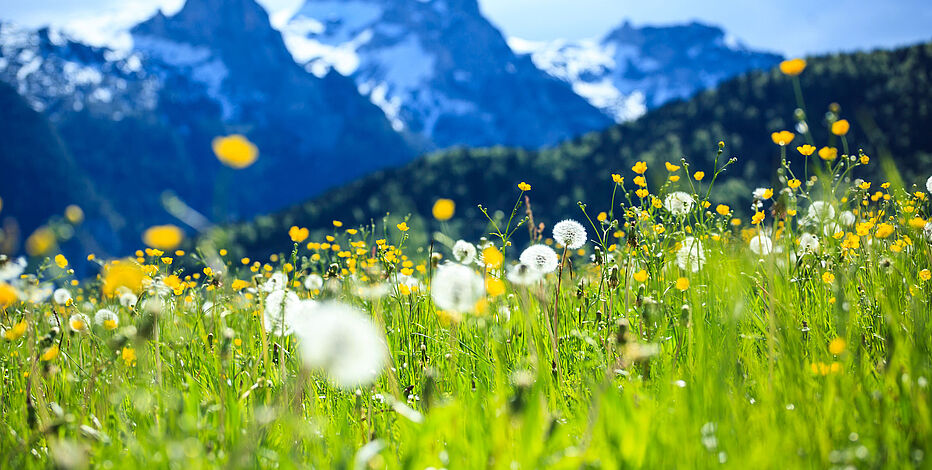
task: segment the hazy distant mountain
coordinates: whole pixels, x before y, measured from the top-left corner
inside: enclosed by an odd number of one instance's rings
[[[509,43],[517,52],[528,53],[539,68],[572,85],[574,91],[620,122],[640,117],[648,109],[657,107],[673,99],[686,99],[699,91],[713,87],[724,80],[754,69],[768,69],[781,60],[779,55],[751,50],[719,28],[694,22],[686,25],[635,27],[626,21],[622,26],[612,31],[599,41],[571,41],[533,42],[511,37]]]
[[[286,41],[293,54],[310,71],[321,76],[333,69],[354,79],[360,91],[383,109],[396,128],[418,135],[438,148],[460,145],[474,146],[509,145],[534,148],[555,143],[609,125],[610,119],[573,92],[566,84],[538,70],[529,58],[515,55],[499,31],[483,17],[475,0],[308,0],[284,28]]]

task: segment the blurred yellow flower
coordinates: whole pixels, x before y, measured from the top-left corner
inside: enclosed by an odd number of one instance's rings
[[[144,245],[161,250],[173,250],[183,242],[184,234],[180,228],[174,225],[166,224],[151,227],[144,232],[142,238]]]
[[[836,336],[829,344],[829,352],[834,355],[838,355],[845,351],[846,345],[846,341],[842,338]]]
[[[827,284],[831,284],[835,282],[835,277],[833,273],[829,272],[824,272],[822,275],[822,281]]]
[[[649,277],[647,271],[643,269],[641,269],[633,274],[633,279],[638,282],[642,283],[646,281]]]
[[[773,142],[780,146],[785,146],[791,143],[791,141],[795,138],[795,134],[791,132],[784,130],[785,131],[773,132],[771,136]]]
[[[693,176],[696,181],[700,181],[704,178],[705,174],[705,173],[701,171],[696,171]]]
[[[243,135],[235,134],[224,137],[217,137],[213,139],[212,144],[213,151],[220,162],[229,167],[236,169],[243,169],[252,165],[258,159],[258,148]]]
[[[785,60],[780,63],[779,68],[784,75],[793,76],[797,76],[801,74],[805,69],[807,64],[805,60],[800,58],[795,58],[793,59]]]
[[[831,132],[837,136],[841,136],[845,135],[849,132],[850,126],[849,122],[845,119],[841,119],[832,123],[831,128]]]
[[[399,230],[403,232],[407,232],[409,229],[408,224],[407,226],[406,222],[402,222],[398,224],[397,223],[396,228]]]
[[[716,212],[721,215],[724,216],[728,215],[731,211],[731,209],[728,205],[722,204],[720,204],[716,206]]]
[[[687,278],[681,277],[679,278],[678,278],[675,285],[678,290],[683,291],[687,290],[689,288],[690,284],[689,280]]]
[[[63,269],[67,268],[68,262],[67,258],[63,255],[59,254],[55,256],[54,260],[57,266],[58,266]]]
[[[289,230],[289,236],[292,241],[296,243],[300,243],[307,239],[309,235],[309,228],[300,228],[296,226],[292,226]]]
[[[64,214],[66,219],[70,224],[76,225],[82,223],[85,217],[83,210],[78,206],[73,204],[66,207]]]
[[[789,180],[787,183],[789,188],[794,189],[798,188],[801,184],[800,180],[794,178],[794,179]]]
[[[486,267],[494,269],[500,267],[504,261],[504,257],[502,253],[494,246],[489,246],[482,251],[483,261]]]
[[[928,269],[924,269],[919,272],[919,278],[924,281],[928,281],[932,276],[932,272]]]
[[[16,302],[18,297],[15,289],[10,285],[4,282],[0,282],[0,309],[6,308],[7,306],[11,305]]]
[[[17,340],[25,334],[28,325],[25,320],[21,320],[20,322],[16,324],[11,328],[3,332],[4,339],[11,341]]]
[[[490,297],[497,297],[505,292],[505,286],[504,282],[500,279],[492,277],[488,277],[486,280],[486,290]]]
[[[837,158],[837,149],[833,147],[823,147],[817,152],[820,158],[827,161],[831,161]]]
[[[877,226],[877,230],[875,232],[875,238],[886,238],[894,233],[894,226],[890,224],[886,223],[882,223]]]
[[[432,213],[435,219],[441,221],[445,221],[451,219],[455,211],[455,205],[454,200],[442,198],[435,201],[432,209]]]
[[[146,276],[141,266],[133,260],[128,259],[113,261],[104,266],[102,291],[107,297],[111,297],[120,287],[124,287],[133,292],[139,292],[142,288],[143,280]]]
[[[523,181],[518,184],[518,189],[523,192],[530,191],[531,189],[531,185]]]
[[[49,228],[44,226],[35,230],[26,240],[26,250],[29,255],[34,256],[42,256],[52,251],[56,244],[56,238],[54,232]]]
[[[127,366],[135,366],[137,358],[134,348],[127,347],[122,348],[120,356],[121,358]]]

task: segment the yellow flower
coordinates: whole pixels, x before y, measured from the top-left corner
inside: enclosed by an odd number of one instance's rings
[[[173,258],[169,257],[162,257],[161,260],[161,262],[167,265],[171,265],[173,262]]]
[[[767,200],[765,199],[770,199],[773,195],[773,189],[771,188],[767,188],[762,194],[762,199]]]
[[[671,175],[670,174],[669,179],[671,182],[677,182],[680,178],[680,176],[678,175]]]
[[[638,174],[643,174],[647,171],[647,166],[646,162],[640,161],[639,161],[632,167],[632,171]]]
[[[645,187],[647,186],[646,178],[643,176],[636,176],[633,181],[636,186]]]
[[[455,210],[455,205],[454,200],[442,198],[437,200],[433,206],[432,212],[435,219],[441,221],[445,221],[451,219]]]
[[[531,189],[531,185],[523,181],[518,184],[518,189],[523,192],[530,191]]]
[[[864,165],[866,165],[869,163],[870,159],[868,155],[864,154],[865,155],[861,155],[860,159],[860,163]]]
[[[822,147],[818,152],[819,157],[824,160],[829,161],[833,160],[837,158],[837,149],[833,147]]]
[[[58,356],[60,351],[58,345],[54,344],[49,348],[40,356],[40,360],[45,362],[55,360]]]
[[[681,291],[684,291],[688,289],[690,285],[690,283],[688,279],[683,277],[681,277],[677,279],[676,284],[676,288]]]
[[[39,256],[44,255],[53,250],[56,243],[56,239],[53,231],[49,228],[44,226],[35,230],[26,240],[26,250],[29,255],[34,256]]]
[[[716,212],[721,215],[724,216],[728,215],[731,211],[730,207],[724,204],[720,204],[716,206]]]
[[[292,226],[289,230],[289,236],[294,243],[301,243],[308,238],[309,234],[309,228],[300,228],[296,226]]]
[[[643,188],[636,191],[636,195],[642,199],[648,196],[649,194],[648,190]]]
[[[845,351],[846,345],[846,341],[842,338],[836,336],[829,344],[829,352],[834,355],[838,355]]]
[[[499,279],[492,277],[488,277],[486,280],[486,290],[491,297],[497,297],[505,292],[505,285],[503,281]]]
[[[704,178],[705,174],[705,173],[701,171],[696,171],[693,176],[696,181],[700,181]]]
[[[604,212],[600,212],[597,216],[597,220],[600,222],[604,222],[608,217],[607,213],[603,211]]]
[[[61,268],[63,269],[67,267],[68,263],[68,261],[66,257],[61,254],[59,254],[55,256],[54,260],[56,264],[57,265]]]
[[[66,207],[65,212],[65,217],[68,222],[74,225],[82,223],[84,219],[84,213],[82,209],[78,206],[73,204]]]
[[[761,223],[764,219],[765,217],[765,213],[761,211],[756,211],[754,215],[752,217],[752,223],[753,225],[757,225]]]
[[[28,324],[23,320],[11,327],[9,330],[5,330],[3,335],[5,340],[14,341],[22,337],[25,333],[27,329]]]
[[[487,268],[495,269],[501,266],[504,260],[503,254],[494,246],[490,246],[486,248],[482,251],[483,258],[483,262]]]
[[[402,222],[396,225],[397,229],[401,231],[402,232],[406,232],[410,229],[409,228],[406,223],[407,222]]]
[[[229,167],[236,169],[242,169],[251,166],[258,158],[258,148],[244,136],[236,134],[225,137],[217,137],[213,139],[212,144],[213,151],[220,162]]]
[[[666,169],[670,172],[675,172],[679,170],[680,166],[672,164],[666,161],[665,165]]]
[[[923,229],[925,226],[927,222],[923,218],[919,217],[915,217],[909,220],[909,224],[912,228],[919,229]]]
[[[120,356],[127,366],[135,365],[137,358],[134,348],[128,347],[122,348]]]
[[[623,179],[620,174],[612,174],[612,178],[615,183],[617,184],[621,184],[623,181]]]
[[[877,230],[875,232],[875,238],[886,238],[893,234],[894,230],[893,225],[886,223],[882,223],[877,226]]]
[[[794,178],[794,179],[789,180],[787,184],[789,188],[794,189],[798,188],[801,184],[800,180]]]
[[[924,269],[919,272],[919,278],[924,281],[928,281],[932,276],[932,271],[931,273],[929,269]]]
[[[653,199],[652,197],[651,205],[655,208],[660,208],[663,206],[663,202],[660,198],[654,197]]]
[[[809,156],[813,154],[816,150],[816,147],[813,146],[808,144],[804,144],[806,145],[799,146],[796,148],[799,153],[804,156]]]
[[[180,228],[174,225],[169,224],[150,227],[144,232],[142,239],[145,245],[161,250],[173,250],[183,242],[184,234]]]
[[[791,76],[797,76],[801,74],[806,67],[807,64],[805,60],[800,58],[795,58],[793,59],[785,60],[780,63],[779,66],[780,71],[786,75]]]
[[[785,131],[773,132],[771,136],[773,142],[780,146],[785,146],[791,143],[791,141],[795,138],[795,134],[791,132],[783,130]]]
[[[142,288],[143,279],[146,277],[141,266],[134,261],[128,259],[123,261],[117,260],[110,263],[104,266],[102,291],[106,296],[111,297],[120,287],[124,287],[133,292],[139,292]]]
[[[647,271],[643,269],[639,270],[633,274],[633,279],[638,282],[643,283],[649,278]]]
[[[829,284],[830,284],[834,283],[835,279],[835,277],[833,273],[829,272],[824,272],[822,275],[822,279],[824,283]]]
[[[848,121],[844,119],[842,119],[835,122],[831,124],[831,132],[838,136],[842,136],[847,134],[850,128],[850,125]]]

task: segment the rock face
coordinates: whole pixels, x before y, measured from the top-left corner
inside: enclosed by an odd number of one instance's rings
[[[322,76],[333,69],[353,79],[362,94],[383,109],[396,129],[416,135],[433,147],[506,145],[536,148],[606,127],[612,122],[609,118],[572,91],[568,85],[540,71],[528,57],[516,55],[499,32],[482,15],[475,0],[308,0],[284,28],[286,42],[297,61],[314,74]]]
[[[754,69],[764,69],[772,67],[782,59],[779,55],[751,50],[716,27],[697,23],[660,27],[636,27],[627,22],[598,41],[556,41],[548,43],[538,43],[512,38],[509,42],[516,51],[530,54],[535,64],[552,75],[572,85],[574,91],[620,122],[637,118],[649,109],[660,106],[671,100],[688,98],[699,91],[713,87],[722,81]]]

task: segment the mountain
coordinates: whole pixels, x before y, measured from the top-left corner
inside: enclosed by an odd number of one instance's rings
[[[677,163],[683,155],[691,164],[691,171],[701,170],[710,176],[719,139],[727,143],[723,160],[735,155],[738,161],[719,177],[712,195],[713,200],[731,203],[740,213],[748,205],[752,189],[759,186],[779,187],[774,178],[781,154],[769,135],[776,130],[793,128],[795,103],[791,81],[777,70],[754,72],[728,81],[689,100],[671,102],[635,120],[575,139],[556,148],[534,151],[501,147],[436,153],[396,169],[379,172],[290,209],[243,224],[230,226],[217,233],[228,247],[242,247],[244,253],[256,257],[291,250],[286,234],[291,225],[305,226],[326,233],[332,219],[340,219],[348,226],[378,221],[389,211],[398,218],[412,212],[412,233],[425,233],[424,228],[436,229],[429,219],[433,202],[440,197],[453,198],[458,208],[454,219],[445,223],[446,232],[474,239],[488,232],[488,221],[475,205],[506,211],[514,205],[517,182],[526,181],[533,186],[529,195],[536,221],[550,225],[566,217],[581,218],[577,201],[588,202],[590,213],[608,209],[613,184],[609,174],[622,172],[630,182],[633,163],[646,160],[653,189],[661,186],[666,178],[665,161]],[[849,141],[869,154],[873,161],[862,173],[876,183],[904,178],[908,190],[919,191],[932,170],[932,107],[932,42],[902,49],[811,58],[800,82],[812,120],[810,124],[816,143],[839,145],[819,117],[833,103],[839,104],[842,115],[852,123]],[[796,167],[802,166],[802,158],[790,150],[791,160]],[[685,177],[672,187],[690,191]],[[899,176],[891,172],[891,162],[900,168]]]
[[[320,76],[334,70],[353,79],[361,92],[384,111],[396,129],[416,135],[433,147],[506,145],[533,148],[549,145],[610,125],[610,119],[573,92],[569,86],[539,70],[528,57],[515,55],[500,32],[483,17],[476,0],[307,0],[283,29],[288,46],[295,58],[309,71]]]
[[[508,41],[514,50],[530,55],[540,69],[570,84],[575,92],[619,122],[637,118],[649,109],[655,108],[675,99],[687,99],[699,91],[711,88],[723,81],[751,70],[771,68],[782,59],[779,55],[751,50],[719,28],[696,22],[683,25],[635,27],[628,21],[599,40],[535,42],[512,38]]]
[[[353,81],[336,73],[314,76],[295,63],[265,12],[252,0],[190,0],[171,18],[160,13],[133,28],[134,50],[120,51],[84,45],[51,29],[27,30],[0,22],[0,80],[9,84],[34,110],[41,111],[61,145],[61,153],[76,166],[68,174],[77,181],[85,177],[119,217],[106,217],[118,241],[106,244],[119,253],[138,245],[138,234],[149,225],[177,220],[164,209],[163,194],[175,194],[192,209],[218,222],[276,210],[381,168],[405,163],[419,153],[413,144],[393,129],[381,110],[359,94]],[[262,149],[258,163],[237,172],[221,166],[211,153],[212,138],[234,132],[245,134]],[[30,121],[4,121],[11,134],[38,132]],[[58,200],[58,192],[31,195],[43,201],[36,208],[78,202]],[[0,152],[0,166],[17,169],[16,153]],[[26,184],[38,184],[34,172],[12,173]],[[36,210],[29,216],[46,217],[56,213]],[[7,209],[6,215],[25,216]]]

